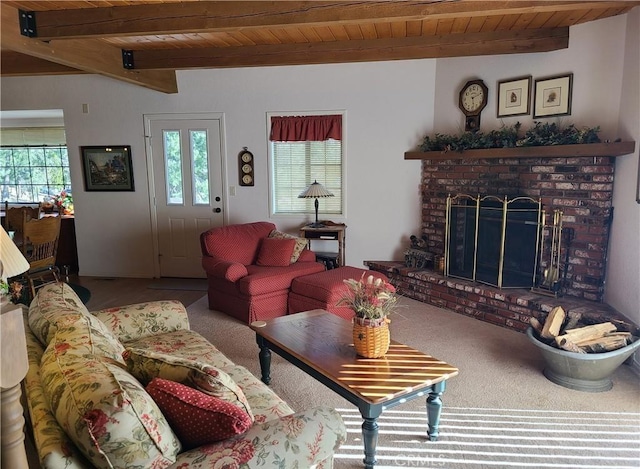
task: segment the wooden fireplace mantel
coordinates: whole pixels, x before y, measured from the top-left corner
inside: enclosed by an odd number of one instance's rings
[[[569,157],[615,157],[633,153],[635,149],[635,141],[619,142],[584,144],[558,145],[552,146],[538,146],[507,148],[475,149],[460,151],[431,151],[427,152],[415,151],[404,152],[404,160],[440,160],[463,159],[487,159],[510,158],[546,158]]]

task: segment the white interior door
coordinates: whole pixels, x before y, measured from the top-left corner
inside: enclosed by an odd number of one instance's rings
[[[200,234],[210,228],[223,225],[223,219],[222,148],[221,119],[172,119],[149,118],[148,125],[153,172],[153,184],[155,195],[155,223],[159,277],[205,278],[201,263]]]

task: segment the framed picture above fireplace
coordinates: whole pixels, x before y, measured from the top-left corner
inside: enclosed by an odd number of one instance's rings
[[[572,87],[573,73],[569,74],[539,79],[535,79],[534,118],[567,115],[571,114]]]
[[[530,114],[530,96],[532,76],[517,78],[503,80],[498,82],[498,102],[497,117],[502,117],[524,115]]]

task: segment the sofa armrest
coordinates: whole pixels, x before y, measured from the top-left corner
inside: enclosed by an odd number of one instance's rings
[[[316,260],[316,256],[313,250],[305,249],[300,253],[299,259],[295,262],[315,262]]]
[[[324,461],[331,461],[335,452],[346,440],[346,428],[340,415],[336,410],[326,407],[315,407],[298,413],[286,416],[260,424],[256,424],[245,433],[236,437],[181,453],[171,468],[185,467],[194,468],[205,468],[216,467],[217,462],[246,461],[247,468],[281,467],[294,468],[310,468]]]
[[[117,337],[123,343],[163,333],[190,329],[187,313],[183,304],[176,300],[164,300],[147,302],[100,310],[91,313],[104,323]]]
[[[203,257],[202,261],[202,265],[208,277],[214,277],[227,280],[231,282],[235,282],[240,279],[248,275],[248,271],[244,265],[240,263],[222,260],[222,259],[214,257]]]

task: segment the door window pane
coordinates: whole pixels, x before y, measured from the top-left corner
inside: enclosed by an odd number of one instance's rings
[[[192,173],[193,205],[209,205],[210,201],[209,184],[208,150],[207,137],[207,130],[190,130],[190,143],[192,158]]]
[[[165,175],[166,183],[167,205],[182,205],[184,202],[182,164],[182,157],[180,145],[180,131],[176,130],[163,130],[164,152],[166,173]]]

